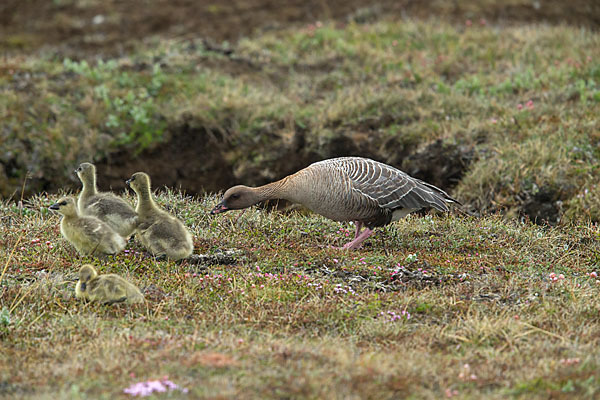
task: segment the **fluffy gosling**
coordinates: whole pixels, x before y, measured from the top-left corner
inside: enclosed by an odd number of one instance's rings
[[[115,232],[105,223],[95,217],[89,216],[81,216],[78,211],[74,197],[65,197],[49,207],[50,210],[56,211],[63,216],[60,226],[61,233],[76,249],[82,255],[109,255],[118,253],[125,247],[126,243],[125,239]]]
[[[132,304],[144,302],[144,296],[137,287],[116,274],[98,275],[93,266],[89,264],[84,264],[79,271],[79,280],[76,285],[76,298],[109,305],[116,303],[123,303]]]
[[[82,215],[94,216],[106,223],[121,236],[127,238],[133,234],[137,223],[137,215],[134,209],[128,202],[112,193],[108,192],[98,192],[96,184],[96,169],[93,164],[85,162],[79,165],[75,172],[82,183],[83,187],[78,199],[77,203],[79,211]]]
[[[138,225],[136,231],[137,236],[144,247],[151,253],[156,256],[160,256],[165,255],[168,259],[177,260],[189,257],[193,251],[193,243],[191,234],[180,220],[159,208],[153,199],[151,193],[150,179],[148,175],[142,172],[136,172],[130,179],[125,182],[136,192],[138,201],[136,207],[136,211],[138,215]]]

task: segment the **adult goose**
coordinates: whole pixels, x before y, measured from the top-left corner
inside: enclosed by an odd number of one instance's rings
[[[172,260],[178,260],[189,257],[193,251],[193,241],[190,233],[181,220],[161,209],[152,198],[150,178],[146,173],[138,172],[125,182],[136,192],[138,201],[136,207],[136,211],[138,215],[138,225],[136,229],[136,235],[144,247],[151,253],[156,256],[165,256]]]
[[[383,226],[406,216],[411,212],[426,207],[431,207],[444,212],[449,211],[448,204],[459,202],[437,187],[410,176],[402,171],[386,164],[362,157],[340,157],[316,162],[301,170],[278,181],[254,188],[241,185],[232,187],[225,192],[221,202],[214,207],[210,214],[217,214],[230,210],[247,208],[261,201],[272,199],[284,199],[301,204],[315,212],[336,221],[354,221],[356,228],[355,239],[344,245],[344,249],[356,249],[371,235],[375,227]],[[361,232],[363,225],[365,230]]]
[[[126,238],[132,235],[136,227],[137,221],[137,214],[131,205],[123,199],[110,192],[98,192],[96,184],[96,169],[93,164],[86,162],[79,165],[76,171],[75,171],[83,185],[82,191],[79,195],[77,203],[79,211],[82,215],[93,216],[98,218],[109,225],[110,227],[122,236]]]

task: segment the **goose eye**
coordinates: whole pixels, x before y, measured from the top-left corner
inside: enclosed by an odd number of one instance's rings
[[[234,194],[230,196],[232,197],[231,198],[235,200],[240,198],[240,195],[238,194]]]

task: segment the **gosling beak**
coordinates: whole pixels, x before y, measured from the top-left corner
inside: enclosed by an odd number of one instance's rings
[[[50,210],[58,210],[60,207],[58,203],[54,203],[56,204],[53,204],[50,206],[49,207]]]
[[[80,289],[83,291],[85,291],[87,286],[86,282],[81,282]]]
[[[225,212],[229,210],[229,208],[224,205],[223,202],[220,202],[211,210],[210,214],[213,215]]]

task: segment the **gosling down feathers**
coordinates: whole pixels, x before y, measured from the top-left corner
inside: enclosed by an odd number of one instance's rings
[[[95,217],[89,216],[81,216],[78,211],[74,197],[65,197],[49,207],[50,210],[56,211],[63,216],[60,226],[60,230],[62,234],[76,249],[82,255],[91,255],[114,254],[118,253],[126,246],[126,240],[113,230],[105,223]]]
[[[210,214],[221,213],[230,210],[247,208],[261,201],[272,199],[284,199],[301,204],[315,212],[336,221],[354,221],[356,228],[355,239],[344,245],[344,249],[357,249],[372,233],[374,228],[386,225],[424,207],[431,207],[444,212],[449,211],[448,204],[458,202],[441,189],[415,178],[391,166],[370,159],[358,157],[340,157],[316,162],[301,170],[278,181],[262,186],[254,188],[241,185],[232,187],[225,192],[221,202],[214,207]],[[365,230],[361,232],[363,225]]]
[[[94,165],[86,162],[79,165],[76,172],[83,185],[82,191],[79,195],[77,205],[78,203],[79,212],[83,215],[93,216],[98,218],[109,225],[114,230],[122,236],[127,238],[133,234],[137,223],[137,215],[134,209],[128,202],[112,193],[108,192],[98,192],[96,184],[96,169]]]
[[[116,303],[123,303],[131,304],[144,302],[144,297],[137,287],[116,274],[98,275],[96,271],[92,265],[86,264],[79,269],[79,280],[76,285],[76,298],[109,305]]]
[[[167,212],[159,208],[153,199],[151,194],[150,177],[146,174],[142,172],[136,172],[130,179],[125,182],[136,192],[138,201],[136,207],[136,211],[138,215],[138,225],[136,229],[136,235],[144,247],[152,254],[158,256],[164,255],[171,260],[177,260],[189,257],[193,251],[193,241],[190,233],[181,221]]]

